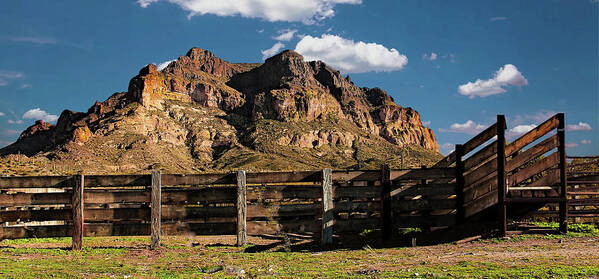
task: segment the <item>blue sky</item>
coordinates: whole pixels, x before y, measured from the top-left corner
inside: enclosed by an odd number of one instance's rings
[[[494,121],[496,114],[506,114],[510,131],[507,137],[514,137],[556,112],[566,112],[568,153],[574,155],[599,154],[598,4],[596,0],[473,1],[421,0],[319,0],[287,1],[247,0],[231,1],[179,0],[29,1],[3,1],[0,8],[0,147],[13,142],[22,130],[40,118],[51,121],[65,109],[85,111],[97,100],[102,101],[113,93],[126,90],[130,80],[144,64],[170,61],[195,46],[210,50],[218,56],[232,62],[261,62],[269,50],[296,49],[307,57],[321,59],[349,74],[358,86],[380,87],[389,92],[400,105],[412,107],[419,111],[424,122],[433,129],[443,153],[447,153],[455,143],[461,143]]]

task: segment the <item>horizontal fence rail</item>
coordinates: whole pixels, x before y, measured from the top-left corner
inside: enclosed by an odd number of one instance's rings
[[[496,216],[501,234],[506,234],[508,212],[513,219],[555,215],[559,217],[561,230],[566,231],[569,218],[599,218],[599,157],[567,157],[565,152],[564,115],[558,114],[508,144],[505,137],[505,116],[499,115],[496,122],[464,144],[458,144],[453,152],[432,166],[412,169],[392,169],[386,164],[378,170],[324,170],[289,172],[248,172],[241,170],[234,172],[181,175],[156,172],[140,175],[96,175],[0,177],[0,239],[43,237],[73,237],[72,249],[81,249],[84,237],[103,236],[150,235],[152,249],[159,248],[161,235],[237,235],[237,245],[246,245],[248,235],[278,235],[289,233],[305,235],[319,241],[324,246],[332,244],[334,236],[350,236],[372,230],[380,230],[383,240],[389,239],[398,228],[445,228],[457,226],[488,213],[493,208],[497,208]]]
[[[380,171],[331,170],[288,172],[247,173],[243,171],[232,173],[183,175],[154,172],[150,175],[92,175],[29,177],[0,177],[0,239],[39,237],[73,237],[73,249],[81,249],[84,237],[99,236],[151,235],[151,249],[159,247],[161,235],[237,235],[237,245],[246,245],[248,235],[291,233],[308,235],[320,240],[323,245],[331,245],[333,235],[355,234],[368,230],[383,230],[387,239],[395,228],[409,227],[448,226],[455,224],[456,201],[455,196],[455,168],[390,169],[385,165]],[[442,184],[433,181],[446,180]]]

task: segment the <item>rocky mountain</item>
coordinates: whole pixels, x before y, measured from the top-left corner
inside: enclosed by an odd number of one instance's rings
[[[0,150],[0,155],[23,154],[25,159],[40,165],[40,173],[69,173],[81,171],[88,173],[135,173],[158,169],[173,172],[190,172],[242,168],[250,170],[270,170],[313,169],[325,167],[342,168],[374,168],[385,162],[400,166],[425,164],[439,159],[438,145],[432,130],[423,126],[417,111],[399,105],[384,91],[378,88],[358,87],[349,79],[320,61],[306,62],[300,54],[287,50],[268,59],[262,64],[230,63],[215,56],[207,50],[193,48],[160,71],[152,64],[145,66],[130,82],[127,92],[116,93],[103,102],[97,102],[86,112],[63,111],[55,125],[39,121],[24,131],[16,142]]]

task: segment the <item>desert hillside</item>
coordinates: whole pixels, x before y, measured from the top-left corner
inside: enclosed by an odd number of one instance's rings
[[[180,57],[160,71],[153,63],[141,69],[138,75],[132,78],[127,91],[116,93],[104,101],[93,104],[87,112],[63,111],[55,125],[39,121],[24,131],[16,142],[0,150],[3,175],[26,174],[109,173],[141,173],[156,169],[168,172],[188,173],[202,171],[221,171],[241,168],[249,170],[295,170],[325,168],[377,168],[383,163],[390,163],[393,167],[414,166],[435,162],[441,157],[435,137],[431,129],[423,126],[417,111],[398,105],[383,89],[359,87],[349,79],[320,61],[306,62],[298,53],[288,50],[269,58],[263,64],[251,63],[231,63],[217,57],[207,50],[193,48],[185,55]]]

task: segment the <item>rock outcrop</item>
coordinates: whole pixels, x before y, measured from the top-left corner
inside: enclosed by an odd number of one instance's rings
[[[418,150],[411,153],[434,161],[439,158],[438,146],[432,131],[422,125],[419,113],[412,109],[400,106],[383,89],[358,87],[350,79],[320,61],[306,62],[300,54],[287,50],[267,59],[263,64],[231,63],[217,57],[207,50],[193,48],[185,55],[180,57],[161,70],[152,64],[145,66],[131,79],[127,92],[116,93],[103,102],[96,102],[84,113],[65,110],[54,125],[39,121],[24,131],[16,142],[0,150],[0,155],[20,153],[30,156],[44,156],[50,159],[77,165],[82,159],[105,167],[95,172],[108,171],[137,172],[154,168],[170,169],[179,172],[251,166],[260,169],[269,169],[361,166],[368,163],[374,165],[402,156],[402,147]]]

